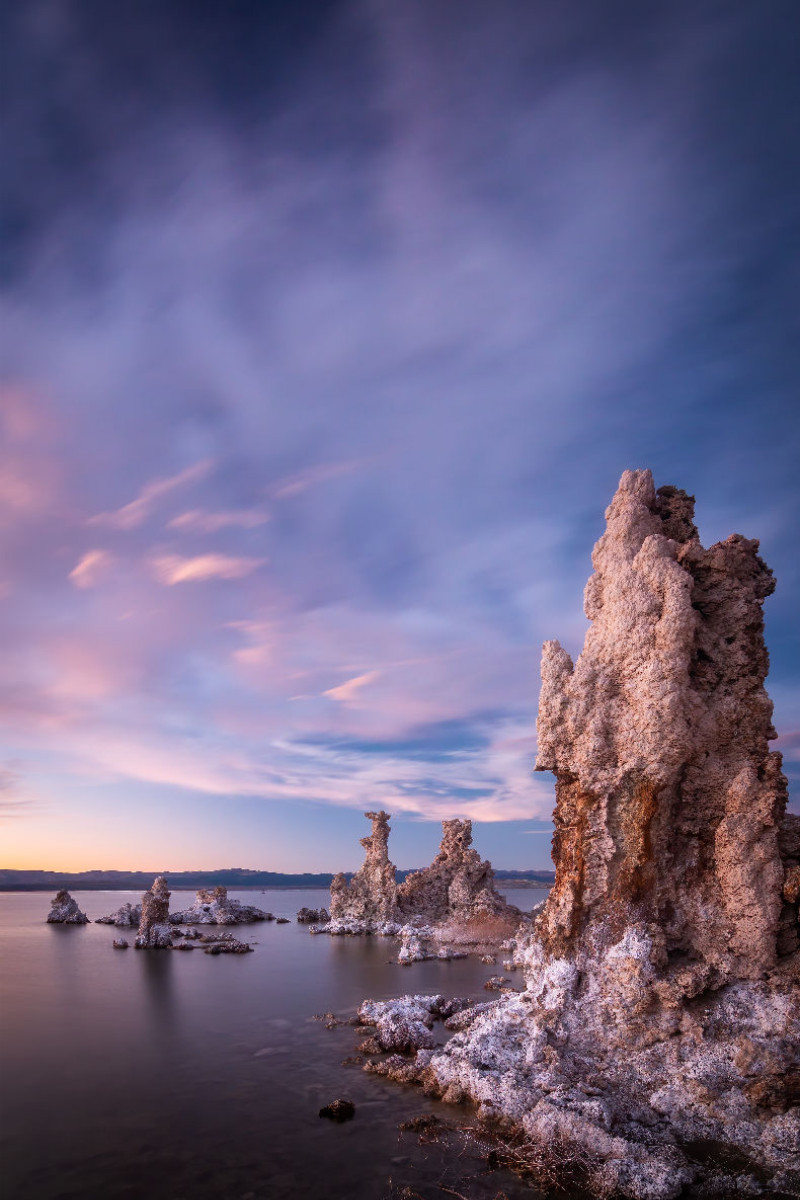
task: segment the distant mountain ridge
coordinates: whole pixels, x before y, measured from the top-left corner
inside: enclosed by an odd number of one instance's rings
[[[175,872],[156,870],[131,872],[107,870],[94,870],[82,872],[70,872],[0,869],[0,891],[43,890],[70,888],[77,890],[147,890],[157,874],[165,874],[172,888],[192,890],[201,887],[221,885],[232,888],[255,887],[312,888],[329,888],[334,873],[285,873],[237,868],[228,868],[211,871],[193,871]],[[554,873],[549,871],[529,871],[495,870],[495,877],[498,882],[519,882],[522,886],[540,883],[546,887],[554,882]],[[404,880],[413,870],[409,869],[397,871],[398,882]],[[347,871],[346,875],[349,880],[353,873]]]

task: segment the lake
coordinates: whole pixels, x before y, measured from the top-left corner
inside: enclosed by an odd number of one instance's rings
[[[536,1196],[505,1172],[486,1172],[478,1160],[398,1132],[399,1121],[433,1110],[452,1121],[466,1112],[433,1102],[416,1089],[400,1087],[341,1062],[355,1051],[356,1035],[350,1026],[327,1030],[313,1015],[327,1010],[348,1017],[366,997],[385,998],[409,992],[471,995],[486,1000],[483,982],[499,970],[470,959],[399,966],[389,961],[398,944],[393,939],[314,936],[293,920],[299,907],[326,904],[328,893],[317,890],[230,891],[231,897],[293,919],[289,925],[270,923],[239,927],[239,935],[255,943],[255,953],[239,956],[133,950],[134,932],[101,925],[71,926],[46,925],[51,896],[43,893],[0,893],[0,1175],[3,1200],[302,1200],[381,1200],[408,1188],[426,1200],[469,1187],[469,1198]],[[141,897],[136,892],[74,892],[80,906],[92,920]],[[318,1118],[318,1108],[341,1095],[354,1100],[356,1119],[340,1125]],[[544,891],[508,889],[507,898],[526,911],[544,897]],[[193,894],[174,891],[171,908],[187,907]],[[118,952],[111,947],[114,936],[127,936],[132,948]]]

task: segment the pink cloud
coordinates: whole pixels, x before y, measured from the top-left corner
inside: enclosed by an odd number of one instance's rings
[[[355,677],[336,687],[327,690],[322,694],[341,703],[351,703],[355,701],[359,692],[380,677],[380,671],[370,671]]]
[[[246,577],[265,563],[267,559],[244,556],[233,556],[222,554],[207,554],[188,558],[175,555],[164,555],[155,557],[151,561],[154,576],[159,583],[169,586],[184,582],[200,582],[214,579],[235,580]]]
[[[98,514],[89,519],[88,524],[126,531],[139,527],[151,513],[161,498],[176,490],[201,480],[209,474],[214,464],[213,460],[205,459],[172,476],[154,480],[146,484],[134,499],[117,510]]]
[[[79,589],[87,589],[95,587],[105,576],[113,561],[111,554],[104,550],[96,549],[85,553],[69,574],[70,581]]]

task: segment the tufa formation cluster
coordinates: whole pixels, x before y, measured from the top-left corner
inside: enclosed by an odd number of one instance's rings
[[[656,490],[649,471],[626,472],[606,515],[607,529],[595,548],[584,604],[591,625],[577,663],[554,641],[543,647],[538,769],[556,773],[555,884],[530,936],[519,939],[514,959],[525,968],[526,991],[503,997],[473,1018],[442,1050],[419,1050],[416,1074],[448,1100],[473,1098],[484,1112],[522,1132],[529,1143],[590,1164],[591,1184],[599,1194],[661,1200],[683,1195],[800,1194],[800,955],[798,951],[798,898],[800,894],[800,818],[786,814],[787,788],[779,754],[770,751],[772,706],[763,686],[769,663],[763,637],[762,603],[774,588],[773,575],[758,555],[758,543],[736,535],[705,550],[693,524],[693,498],[670,486]]]

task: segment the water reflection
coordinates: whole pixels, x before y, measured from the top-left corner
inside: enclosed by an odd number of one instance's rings
[[[173,955],[169,950],[155,949],[155,950],[134,951],[138,969],[141,974],[143,995],[152,1013],[154,1030],[166,1030],[173,1033],[176,1025],[174,970],[176,966]]]

